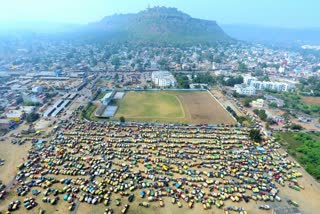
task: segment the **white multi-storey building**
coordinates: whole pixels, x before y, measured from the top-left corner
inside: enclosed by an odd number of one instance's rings
[[[244,76],[244,84],[253,87],[258,90],[270,89],[278,91],[288,91],[294,89],[294,85],[290,83],[284,82],[280,82],[262,81],[258,81],[255,77],[249,76]]]
[[[167,87],[174,86],[176,85],[176,81],[174,77],[170,72],[166,71],[155,71],[157,72],[152,72],[151,79],[152,77],[152,80],[157,86],[162,87]]]
[[[294,88],[294,86],[290,84],[282,82],[277,82],[261,81],[257,81],[253,80],[255,81],[251,81],[249,85],[254,87],[259,90],[268,89],[279,91],[286,91],[290,90]]]
[[[245,84],[236,84],[234,87],[234,88],[238,94],[250,96],[255,95],[256,91],[256,88],[252,86],[249,86]]]

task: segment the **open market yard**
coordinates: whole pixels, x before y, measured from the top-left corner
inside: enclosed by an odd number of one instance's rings
[[[320,97],[314,97],[306,96],[302,96],[302,101],[308,104],[319,105],[320,105]]]
[[[123,99],[118,102],[119,108],[115,116],[117,118],[122,116],[129,121],[141,121],[164,122],[184,123],[203,124],[235,124],[235,122],[225,109],[206,91],[145,91],[143,92],[127,92]]]
[[[15,182],[14,188],[8,189],[8,193],[4,200],[0,200],[0,212],[6,211],[11,201],[21,200],[21,206],[14,213],[39,213],[40,208],[49,213],[67,213],[70,206],[75,209],[73,213],[104,213],[105,208],[111,208],[119,214],[126,204],[130,205],[126,213],[157,213],[161,214],[174,213],[223,213],[225,209],[232,213],[246,212],[250,213],[262,213],[270,214],[273,207],[294,207],[286,202],[290,200],[297,202],[302,213],[317,213],[319,208],[320,187],[302,168],[298,168],[294,160],[287,158],[277,142],[268,138],[261,143],[254,143],[248,138],[249,130],[245,128],[195,126],[162,124],[154,125],[142,125],[138,123],[115,123],[87,122],[78,120],[79,109],[70,119],[61,121],[59,132],[41,147],[28,144],[21,146],[4,143],[1,148],[13,152],[3,157],[9,164],[4,173],[0,174],[0,178],[6,185],[15,174],[19,177]],[[37,205],[29,208],[24,207],[23,201],[33,196]],[[262,211],[259,206],[269,205],[270,210]],[[15,165],[24,162],[18,173]],[[143,202],[149,205],[148,209],[138,205]],[[287,187],[292,185],[302,187],[298,190]],[[40,191],[40,195],[33,195],[34,190]],[[281,202],[275,200],[276,196],[282,198]],[[181,203],[182,209],[177,204]],[[163,207],[159,206],[163,201]]]

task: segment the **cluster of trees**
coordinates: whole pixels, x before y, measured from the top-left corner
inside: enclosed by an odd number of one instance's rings
[[[120,58],[118,57],[114,57],[111,59],[111,63],[115,68],[116,71],[120,66]]]
[[[238,70],[241,72],[246,73],[248,72],[248,68],[247,67],[244,63],[240,62],[239,62],[238,66]]]
[[[262,76],[258,77],[258,80],[261,81],[270,81],[270,79],[268,75],[264,76]]]
[[[260,130],[255,129],[251,129],[249,135],[250,139],[256,142],[261,142],[262,138],[260,131]]]
[[[281,94],[281,98],[284,100],[286,108],[302,112],[309,115],[316,114],[320,114],[320,105],[315,105],[307,104],[301,101],[301,97],[295,93],[288,92],[284,92]]]
[[[301,125],[292,123],[290,126],[290,129],[295,130],[302,130],[303,128]]]
[[[39,117],[39,114],[35,113],[31,113],[27,115],[26,119],[28,123],[31,123],[39,119],[40,115]]]
[[[228,107],[227,105],[226,110],[235,117],[237,117],[237,115],[235,111],[229,106]]]
[[[158,63],[160,67],[161,70],[169,70],[169,64],[167,59],[163,58],[162,59],[158,61]]]
[[[24,104],[22,105],[27,106],[38,106],[42,105],[38,102],[27,101],[22,103]]]
[[[264,75],[264,74],[263,70],[257,70],[251,74],[253,75],[251,76],[260,77]]]
[[[315,77],[314,75],[313,77],[309,77],[307,80],[303,79],[300,80],[300,84],[299,89],[303,92],[309,95],[316,96],[320,96],[320,77]]]
[[[225,79],[223,75],[219,77],[219,82],[223,85],[228,86],[232,86],[232,88],[235,84],[239,84],[243,83],[243,77],[239,75],[240,76],[230,77],[226,80]]]
[[[278,107],[277,103],[273,102],[272,102],[267,105],[271,108],[277,108]]]
[[[297,158],[300,163],[304,166],[307,171],[319,181],[320,179],[320,146],[319,141],[320,137],[320,133],[318,132],[313,135],[305,133],[299,133],[293,134],[293,138],[298,142],[301,142],[300,145],[295,148],[291,148],[287,151],[296,158]]]
[[[189,78],[188,79],[187,75],[178,73],[174,73],[174,75],[176,79],[177,83],[177,87],[180,88],[182,88],[186,89],[190,88],[189,83],[190,85]]]
[[[46,98],[49,99],[55,97],[58,93],[59,92],[55,92],[49,93],[51,92],[46,92],[45,95]]]
[[[200,73],[196,75],[194,74],[192,74],[192,77],[193,83],[210,84],[208,85],[213,84],[216,82],[212,75],[208,72],[204,73]]]
[[[125,119],[122,115],[119,119],[121,123],[124,123],[125,121]]]
[[[263,110],[255,109],[252,111],[257,115],[258,115],[261,120],[266,121],[267,119],[267,115],[265,111],[266,110],[261,109]]]
[[[234,110],[229,106],[227,106],[226,109],[231,114],[236,118],[237,122],[247,127],[251,125],[252,123],[252,122],[248,116],[244,117],[245,116],[238,116]]]
[[[253,100],[249,98],[245,98],[243,102],[243,104],[245,107],[249,107],[252,105],[250,104],[252,101]]]

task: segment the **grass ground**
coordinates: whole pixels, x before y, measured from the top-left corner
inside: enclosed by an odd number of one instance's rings
[[[96,116],[95,118],[94,114],[97,108],[97,106],[91,103],[90,103],[87,109],[88,110],[84,110],[81,115],[81,119],[84,119],[96,121]]]
[[[320,138],[320,132],[314,133],[305,133],[299,132],[301,133],[277,133],[276,137],[277,136],[280,140],[283,146],[291,156],[295,158],[306,170],[308,172],[320,183],[320,144],[319,146]]]
[[[163,122],[183,123],[206,124],[233,124],[237,123],[233,119],[219,103],[206,91],[146,91],[142,92],[127,92],[124,98],[118,101],[119,108],[114,118],[118,118],[122,116],[129,121]]]
[[[119,106],[119,109],[116,114],[115,117],[123,116],[127,119],[133,120],[154,121],[182,122],[186,122],[186,117],[184,109],[181,102],[177,96],[177,94],[184,92],[128,92],[123,99],[118,102]]]
[[[100,100],[109,92],[100,92],[100,93],[96,99],[96,100]]]

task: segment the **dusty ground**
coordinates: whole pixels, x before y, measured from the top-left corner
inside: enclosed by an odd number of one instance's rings
[[[302,97],[302,101],[309,104],[320,105],[320,97]]]
[[[14,145],[7,141],[5,142],[1,142],[0,145],[0,159],[4,159],[6,163],[2,166],[0,166],[0,180],[1,180],[5,183],[7,183],[11,181],[11,180],[15,175],[17,171],[17,170],[16,166],[20,163],[24,163],[23,158],[25,158],[27,154],[27,151],[30,149],[31,145],[29,144],[25,144],[20,146],[18,145]]]
[[[317,127],[316,124],[318,124],[316,120],[316,122],[300,122],[298,119],[294,118],[295,119],[291,119],[293,123],[300,125],[305,129],[310,130],[314,130],[318,131],[320,130],[320,126]]]
[[[184,107],[188,113],[186,114],[189,118],[190,122],[196,124],[200,123],[209,124],[233,124],[237,123],[234,120],[218,102],[207,92],[201,92],[203,91],[199,92],[182,93],[178,95],[179,98],[182,102]]]

